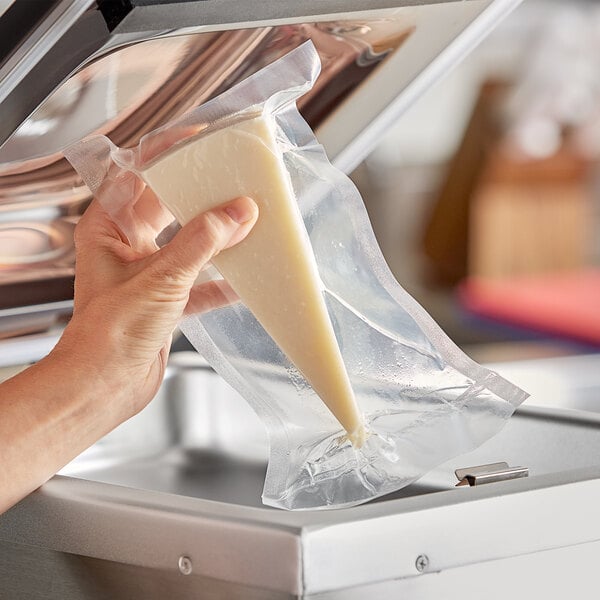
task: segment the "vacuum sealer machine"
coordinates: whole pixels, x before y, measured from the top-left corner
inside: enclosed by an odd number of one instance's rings
[[[173,353],[166,378],[155,400],[142,413],[122,425],[72,462],[63,471],[0,518],[0,599],[198,598],[445,598],[564,597],[568,592],[593,598],[600,544],[600,521],[596,516],[600,487],[600,415],[591,399],[600,394],[599,359],[594,357],[534,366],[535,381],[577,378],[580,388],[565,386],[547,402],[543,385],[495,438],[470,454],[453,459],[397,493],[366,505],[337,511],[286,513],[259,504],[266,465],[267,441],[261,423],[240,397],[210,370],[198,354]],[[93,132],[105,133],[121,146],[134,145],[143,134],[215,95],[310,38],[322,56],[323,74],[300,108],[337,165],[348,172],[363,159],[392,120],[430,84],[457,62],[496,22],[518,4],[518,0],[374,0],[367,9],[355,0],[316,0],[236,3],[226,0],[50,0],[46,2],[8,2],[0,8],[0,249],[0,366],[10,368],[37,360],[51,348],[71,307],[73,267],[72,230],[90,197],[60,153],[64,146]],[[519,383],[521,365],[498,368]]]

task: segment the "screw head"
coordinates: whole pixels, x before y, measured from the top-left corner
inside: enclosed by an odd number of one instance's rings
[[[192,573],[193,567],[191,559],[187,556],[183,555],[178,558],[178,567],[180,571],[183,575],[189,575]]]
[[[426,554],[422,554],[417,557],[417,558],[415,562],[415,566],[417,570],[421,573],[426,571],[429,566],[429,559]]]

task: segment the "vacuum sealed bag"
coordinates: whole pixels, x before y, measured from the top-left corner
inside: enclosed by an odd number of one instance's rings
[[[446,336],[427,314],[395,281],[378,249],[361,196],[348,177],[331,165],[294,102],[312,87],[320,71],[319,57],[312,43],[308,42],[182,118],[146,135],[135,149],[119,149],[104,136],[93,136],[66,149],[65,155],[135,248],[150,227],[159,242],[167,237],[159,231],[169,220],[184,224],[202,211],[241,195],[252,197],[259,206],[258,222],[243,242],[218,254],[201,277],[212,280],[226,298],[221,308],[184,318],[180,328],[211,366],[247,400],[265,424],[270,444],[270,457],[263,494],[263,503],[291,510],[355,505],[405,487],[442,462],[474,448],[498,432],[527,394],[496,374],[472,362]],[[161,201],[167,220],[150,222],[139,208],[147,185]]]

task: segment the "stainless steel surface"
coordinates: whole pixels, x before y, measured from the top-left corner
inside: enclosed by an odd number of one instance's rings
[[[0,373],[0,381],[14,373],[15,369],[35,362],[46,356],[56,344],[65,324],[71,316],[73,308],[73,300],[68,300],[35,305],[27,304],[13,308],[3,308],[0,300],[0,369],[7,368],[7,374]]]
[[[134,144],[144,133],[214,95],[311,37],[320,52],[324,68],[311,100],[321,97],[321,108],[307,107],[309,121],[315,126],[328,118],[334,119],[320,137],[332,158],[375,120],[382,121],[382,111],[434,62],[440,62],[442,53],[451,45],[467,52],[476,33],[479,37],[516,4],[518,0],[476,0],[407,6],[399,0],[396,5],[404,7],[390,10],[351,12],[348,7],[343,15],[325,14],[307,16],[299,22],[290,16],[286,24],[280,19],[265,23],[256,16],[253,21],[200,27],[162,33],[167,39],[156,39],[158,32],[148,22],[133,46],[123,47],[113,41],[94,55],[95,63],[76,65],[76,73],[60,87],[61,79],[49,83],[44,104],[24,123],[15,123],[13,137],[0,151],[5,174],[11,173],[19,162],[27,161],[17,172],[59,160],[63,146],[94,132],[110,133],[118,144]],[[365,92],[356,89],[360,81],[375,78],[377,83],[369,87],[369,102],[365,102]],[[279,2],[278,13],[297,12],[299,6]],[[351,115],[335,114],[340,107],[349,103],[355,105]],[[126,120],[131,120],[127,133],[113,128]],[[353,158],[357,164],[370,149],[366,147]],[[37,80],[37,88],[43,87],[44,80]],[[201,2],[204,11],[211,2]],[[160,93],[162,85],[168,85],[168,90]],[[185,5],[188,9],[197,3],[190,2]],[[320,2],[320,11],[328,4]],[[181,35],[193,31],[195,35]]]
[[[525,477],[529,476],[529,469],[526,467],[509,467],[508,463],[504,462],[498,462],[490,464],[458,469],[455,470],[455,475],[459,481],[455,487],[467,486],[466,485],[472,486],[503,481]]]
[[[11,134],[19,123],[44,100],[50,91],[45,83],[52,79],[58,82],[68,76],[75,66],[100,48],[106,37],[106,25],[98,11],[87,10],[94,4],[93,0],[62,0],[54,3],[51,10],[42,21],[25,30],[18,46],[8,59],[0,68],[0,107],[5,118],[0,126],[0,145]]]
[[[1,16],[17,1],[15,0],[3,0],[0,4],[0,16]]]
[[[451,19],[438,24],[438,38],[422,37],[427,47],[418,49],[419,53],[425,52],[432,58],[449,43],[448,32],[452,38],[478,17],[482,10],[495,3],[491,0],[449,1],[438,3],[427,0],[381,0],[370,2],[367,12],[363,3],[353,0],[305,0],[300,3],[288,0],[266,1],[251,1],[241,4],[210,0],[179,2],[164,0],[150,3],[133,1],[126,3],[110,0],[104,0],[99,10],[90,0],[58,3],[47,19],[29,33],[17,51],[0,70],[0,103],[5,117],[0,129],[0,143],[4,141],[36,106],[42,101],[71,73],[82,67],[89,60],[100,56],[119,46],[181,31],[209,32],[269,26],[283,27],[292,24],[360,18],[363,22],[376,9],[403,9],[408,15],[429,5],[451,5]],[[495,0],[496,10],[504,13],[516,4],[516,0]],[[50,59],[54,59],[54,69],[48,69]],[[479,23],[479,33],[485,28]],[[430,11],[429,19],[436,16]]]
[[[55,551],[50,549],[0,541],[0,599],[5,600],[288,600],[298,597],[284,592],[276,592],[194,575],[184,577],[178,569],[155,569]]]
[[[425,554],[430,564],[420,577],[425,580],[440,571],[474,568],[485,561],[500,561],[549,550],[574,548],[600,539],[596,499],[600,493],[600,416],[594,414],[524,407],[498,435],[480,448],[445,464],[403,491],[368,505],[336,511],[289,513],[260,506],[260,496],[265,466],[266,440],[262,426],[242,400],[193,355],[174,355],[164,386],[150,406],[69,465],[62,473],[0,518],[0,544],[33,546],[47,552],[80,554],[82,564],[99,564],[98,570],[75,566],[74,578],[87,577],[89,587],[110,580],[109,571],[153,572],[172,584],[175,597],[181,583],[174,574],[199,586],[208,578],[229,598],[261,597],[350,598],[350,589],[388,590],[390,594],[416,589],[409,581],[419,573],[416,558]],[[455,488],[454,470],[465,464],[486,464],[501,460],[530,466],[531,477],[473,487]],[[194,567],[191,575],[183,577],[177,562],[185,555]],[[465,522],[478,534],[464,543]]]
[[[111,434],[64,469],[61,474],[100,482],[212,500],[238,505],[263,508],[260,497],[266,468],[267,440],[261,423],[241,398],[209,370],[190,369],[169,378],[161,394],[145,412]],[[579,422],[571,415],[559,416],[542,412],[538,415],[535,409],[522,409],[500,434],[477,450],[452,461],[429,473],[416,483],[394,494],[391,498],[404,498],[454,490],[456,470],[466,463],[485,464],[505,456],[510,462],[528,464],[532,476],[547,475],[600,465],[600,418],[593,416]],[[554,451],[547,449],[551,441]]]
[[[146,568],[17,544],[0,542],[0,580],[3,584],[2,600],[290,600],[294,599],[311,600],[462,600],[483,599],[488,600],[525,599],[561,600],[572,597],[582,600],[595,599],[597,587],[597,558],[600,551],[600,543],[590,543],[549,550],[542,553],[520,555],[500,560],[470,565],[440,572],[425,572],[414,577],[385,581],[349,589],[298,595],[255,588],[195,575],[184,577],[178,571]]]
[[[56,344],[62,332],[64,326],[71,316],[73,308],[73,300],[37,305],[28,305],[17,308],[0,310],[0,368],[8,368],[9,372],[18,367],[36,362],[48,354]]]
[[[39,205],[32,207],[24,204],[10,205],[0,205],[0,329],[6,330],[1,310],[68,300],[73,298],[74,263],[75,257],[73,234],[80,213],[87,204],[87,199],[82,203],[75,198],[68,201],[44,206]]]

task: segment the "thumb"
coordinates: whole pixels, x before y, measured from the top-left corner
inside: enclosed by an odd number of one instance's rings
[[[241,197],[200,214],[184,226],[169,243],[151,257],[152,276],[191,287],[200,271],[208,261],[222,250],[241,242],[253,227],[258,217],[258,207],[254,201],[246,197]]]

